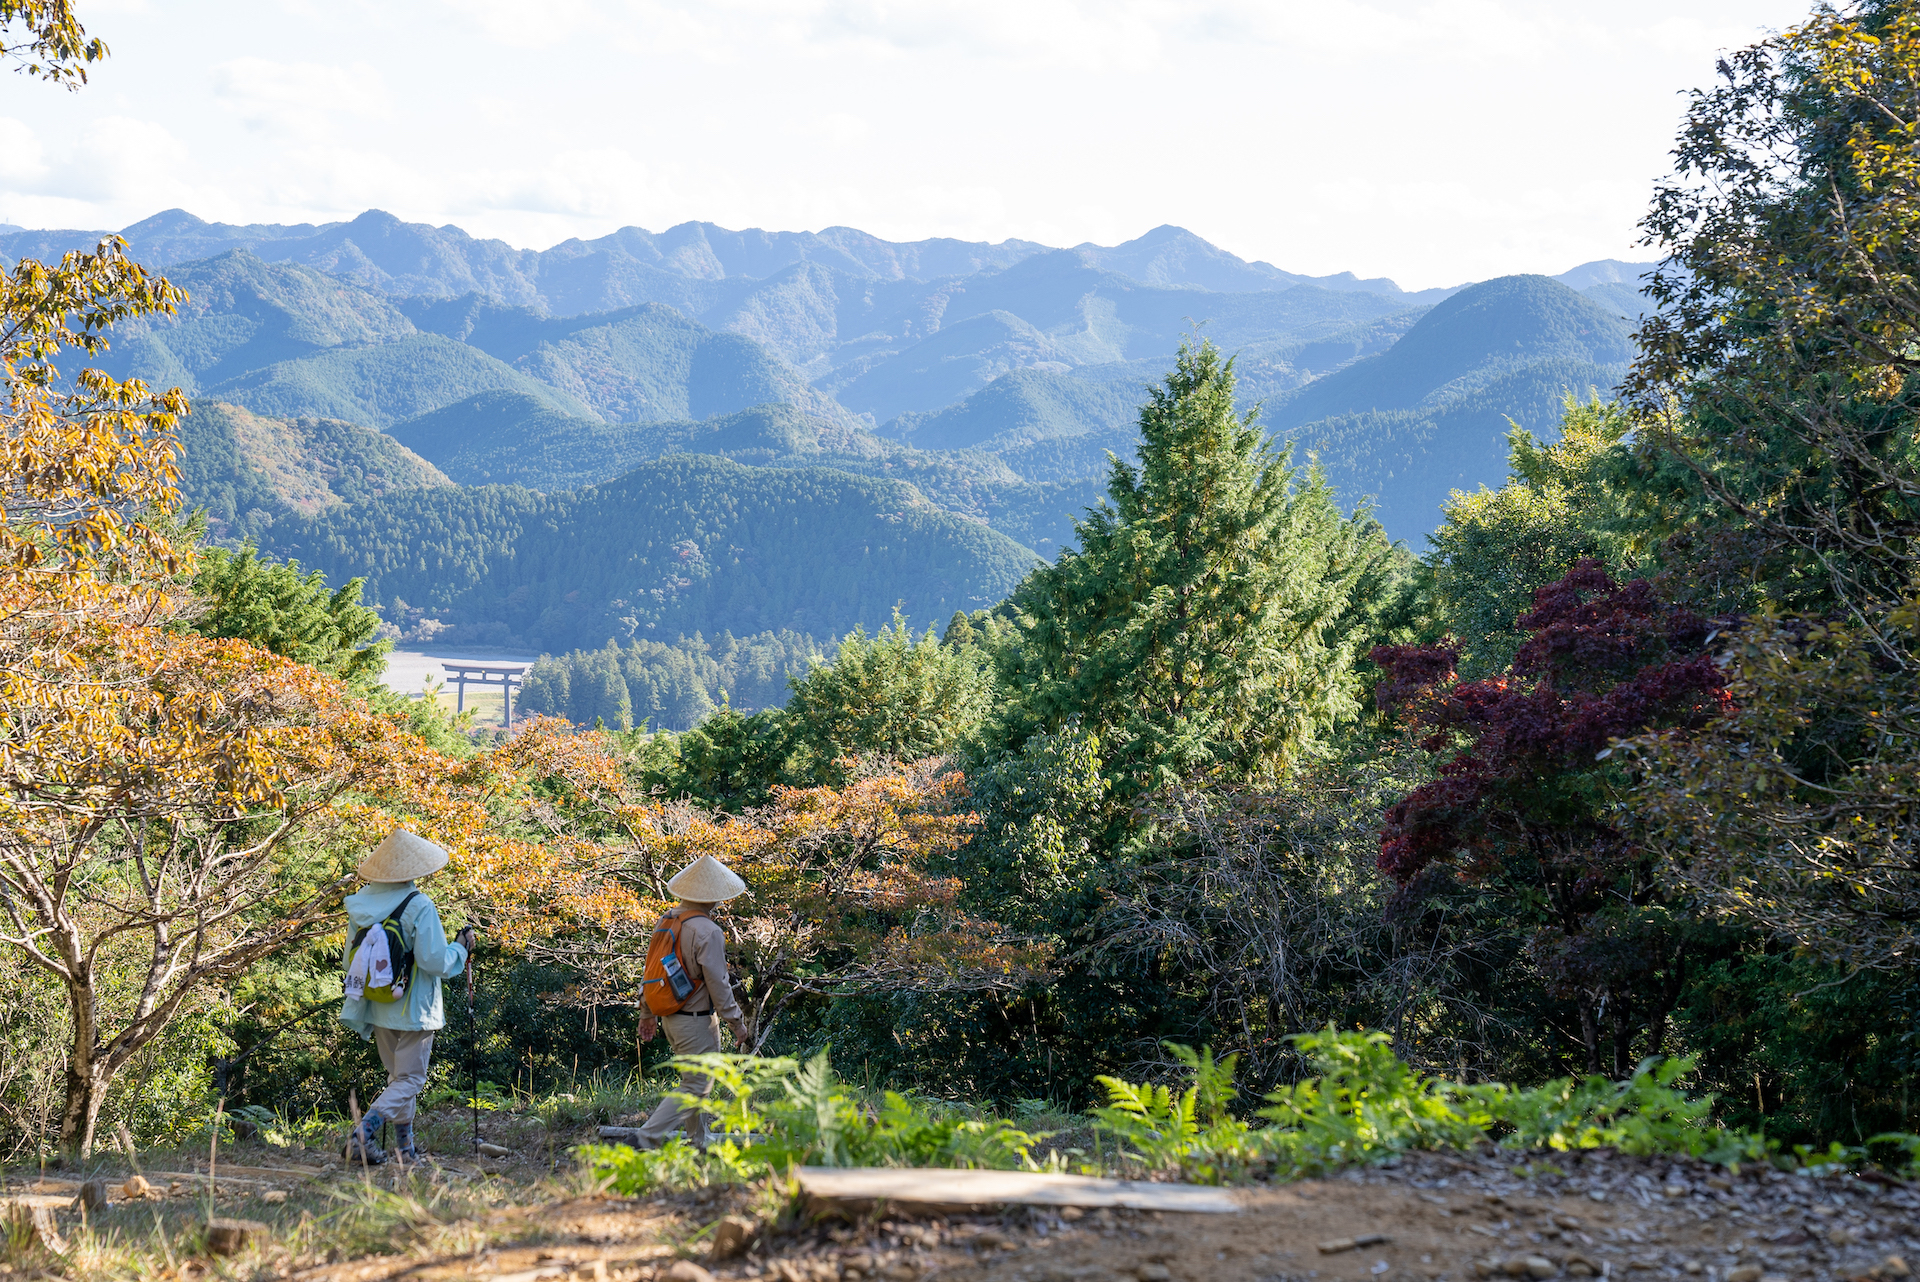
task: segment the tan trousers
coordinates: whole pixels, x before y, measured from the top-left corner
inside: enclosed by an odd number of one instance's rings
[[[683,1127],[690,1141],[697,1147],[704,1148],[707,1142],[706,1115],[696,1108],[682,1103],[671,1092],[655,1108],[640,1129],[637,1147],[652,1149],[662,1145],[672,1132]],[[675,1055],[688,1055],[720,1051],[720,1027],[717,1013],[702,1016],[672,1015],[662,1017],[660,1022]],[[711,1092],[711,1079],[702,1074],[682,1073],[677,1091],[703,1099]]]
[[[372,1031],[380,1059],[388,1074],[388,1086],[370,1107],[388,1122],[405,1125],[414,1122],[416,1102],[427,1081],[428,1070],[435,1032],[419,1030],[398,1030],[375,1026]]]

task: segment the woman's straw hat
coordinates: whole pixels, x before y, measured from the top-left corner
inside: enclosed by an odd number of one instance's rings
[[[448,863],[449,857],[444,849],[404,829],[396,829],[358,867],[357,874],[365,881],[393,883],[414,880],[438,871]]]
[[[703,855],[678,873],[667,884],[668,890],[685,901],[695,903],[713,903],[729,900],[746,890],[745,882],[711,855]]]

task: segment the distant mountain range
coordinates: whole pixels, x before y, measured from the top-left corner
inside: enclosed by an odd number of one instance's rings
[[[789,234],[688,223],[657,234],[634,228],[534,252],[370,211],[346,223],[289,226],[212,224],[176,209],[123,229],[137,258],[165,269],[192,297],[177,318],[124,327],[103,363],[111,372],[184,388],[209,413],[189,429],[184,483],[228,538],[249,537],[338,571],[400,583],[370,555],[359,570],[351,543],[398,546],[366,524],[413,487],[510,486],[555,497],[570,514],[602,511],[587,494],[678,455],[711,455],[755,471],[828,469],[866,484],[905,485],[926,504],[1048,558],[1072,541],[1071,518],[1098,497],[1109,451],[1129,455],[1144,387],[1164,374],[1181,339],[1200,332],[1235,355],[1244,402],[1260,402],[1269,428],[1315,454],[1348,503],[1370,498],[1390,533],[1416,543],[1435,525],[1448,490],[1502,482],[1508,417],[1549,433],[1564,395],[1608,391],[1625,370],[1644,265],[1601,260],[1561,274],[1407,293],[1388,280],[1305,276],[1241,259],[1173,226],[1115,247],[885,240],[848,228]],[[656,631],[681,614],[602,610],[517,617],[515,643],[599,645],[598,620],[624,616]],[[41,257],[95,244],[104,232],[0,230],[0,253]],[[419,584],[398,593],[416,611],[431,598],[445,625],[499,634],[477,605],[487,592],[422,597]],[[859,609],[808,604],[806,630],[823,634],[885,619],[865,596]],[[951,581],[938,600],[975,600],[1006,574],[999,551],[984,578]],[[596,519],[571,523],[572,537],[592,538]],[[806,492],[874,496],[859,485]]]
[[[143,262],[165,266],[245,249],[266,261],[297,263],[390,295],[456,296],[470,292],[563,315],[608,310],[654,300],[700,312],[738,290],[719,283],[768,280],[798,266],[812,265],[863,280],[929,282],[1003,270],[1027,257],[1057,251],[1036,242],[1009,240],[996,245],[939,238],[913,242],[889,242],[853,228],[834,227],[818,232],[732,231],[704,221],[684,223],[658,234],[631,226],[590,241],[571,239],[544,251],[517,249],[502,241],[476,239],[458,227],[409,224],[383,211],[369,210],[352,220],[322,225],[220,224],[174,208],[119,230]],[[1247,263],[1180,228],[1164,225],[1133,241],[1109,249],[1085,243],[1069,251],[1091,265],[1150,285],[1236,292],[1283,289],[1300,284],[1397,296],[1413,303],[1438,301],[1445,289],[1407,295],[1388,279],[1357,280],[1350,272],[1316,278],[1283,271],[1264,262]],[[43,258],[96,245],[107,230],[30,230],[0,225],[0,253]]]

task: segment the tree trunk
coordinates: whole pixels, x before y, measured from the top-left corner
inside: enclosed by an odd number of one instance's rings
[[[59,1143],[62,1149],[83,1159],[91,1156],[99,1115],[117,1064],[106,1054],[99,1030],[97,996],[91,964],[75,947],[69,955],[69,970],[62,976],[67,992],[72,1028],[72,1042],[65,1077],[65,1098],[62,1111]]]
[[[1614,1080],[1625,1080],[1629,1075],[1633,1064],[1631,1044],[1636,1031],[1630,1019],[1630,1003],[1616,997],[1613,1037]]]
[[[1586,1072],[1597,1075],[1600,1071],[1598,1025],[1592,1000],[1582,994],[1576,1002],[1587,1059]]]
[[[83,1033],[78,1028],[66,1072],[66,1086],[59,1140],[61,1148],[84,1159],[90,1157],[100,1110],[103,1105],[110,1074],[104,1061],[97,1057],[93,1025],[88,1020]]]

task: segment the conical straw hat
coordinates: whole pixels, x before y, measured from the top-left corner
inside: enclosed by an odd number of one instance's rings
[[[357,874],[366,881],[394,883],[414,880],[438,871],[448,863],[449,857],[444,849],[404,829],[396,829],[358,867]]]
[[[746,890],[745,882],[711,855],[703,855],[678,873],[667,884],[667,889],[685,901],[696,903],[714,903],[731,899]]]

